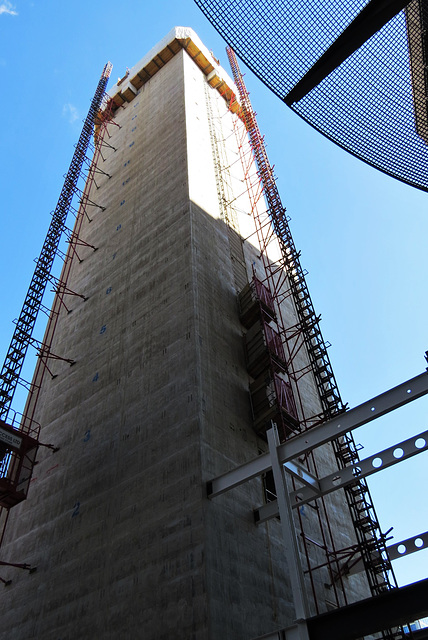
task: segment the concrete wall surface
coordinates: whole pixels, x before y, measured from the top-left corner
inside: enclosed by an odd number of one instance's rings
[[[83,223],[81,238],[98,249],[79,247],[80,262],[74,259],[68,287],[88,297],[67,299],[71,312],[61,311],[51,351],[76,361],[73,366],[58,360],[52,365],[55,378],[45,375],[35,417],[42,425],[41,441],[56,444],[57,454],[41,448],[28,499],[12,510],[1,559],[38,566],[32,574],[5,567],[1,574],[13,581],[1,593],[0,640],[92,640],[142,638],[149,640],[246,640],[292,624],[294,613],[280,524],[276,519],[256,528],[251,511],[264,502],[260,478],[211,501],[206,498],[206,481],[267,450],[267,443],[253,431],[243,344],[237,304],[237,278],[251,277],[253,267],[262,274],[259,245],[253,240],[243,244],[240,271],[236,268],[227,221],[221,208],[214,144],[223,144],[222,153],[232,162],[238,158],[238,144],[232,135],[235,117],[183,49],[141,88],[134,100],[117,110],[108,141],[99,166],[107,175],[97,175],[98,189],[92,188],[91,197],[106,210],[95,209]],[[343,497],[331,498],[331,519],[346,545],[354,540]],[[234,224],[235,234],[248,238],[248,198],[243,194]],[[365,580],[356,577],[350,586],[350,598],[368,596]],[[227,186],[237,198],[243,191],[242,174],[236,168]],[[316,409],[320,405],[314,382],[307,377],[305,397]],[[317,459],[321,469],[334,467],[332,450],[325,446]],[[307,508],[298,517],[314,519],[313,530],[318,531],[314,514]],[[320,574],[323,609],[329,593]],[[289,301],[284,303],[285,312],[294,313]],[[213,141],[213,121],[219,138]]]

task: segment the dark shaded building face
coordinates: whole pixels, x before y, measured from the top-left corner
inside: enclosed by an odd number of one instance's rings
[[[273,493],[271,478],[258,478],[214,500],[207,500],[206,483],[214,477],[267,451],[265,415],[287,416],[289,433],[301,428],[303,416],[320,415],[322,405],[313,374],[306,373],[299,384],[299,403],[295,402],[296,384],[287,377],[287,351],[270,316],[264,335],[253,326],[261,319],[250,314],[241,323],[236,295],[251,283],[265,281],[264,260],[274,265],[282,256],[274,234],[266,247],[258,239],[253,213],[263,218],[267,207],[255,188],[252,196],[244,177],[256,175],[244,126],[231,102],[233,83],[190,29],[176,28],[110,91],[115,110],[97,159],[95,180],[87,185],[89,200],[99,206],[80,213],[78,260],[70,248],[67,288],[86,297],[68,297],[66,310],[57,298],[53,305],[57,320],[51,351],[74,361],[57,360],[52,366],[53,376],[45,375],[33,417],[42,425],[41,440],[59,447],[57,453],[41,448],[27,500],[12,509],[1,556],[5,562],[27,562],[38,569],[30,575],[9,567],[1,570],[12,583],[2,593],[0,640],[112,638],[246,640],[292,624],[295,614],[280,523],[276,518],[257,527],[252,512]],[[328,496],[321,511],[307,506],[295,512],[301,554],[311,614],[371,595],[364,575],[333,575],[325,555],[356,544],[355,534],[343,495]],[[279,271],[281,312],[291,328],[297,324],[296,311],[288,294],[287,275]],[[327,444],[317,452],[316,469],[324,474],[336,468],[332,448]],[[247,359],[243,334],[269,365],[274,348],[275,370],[266,376],[262,363]],[[295,370],[310,371],[308,355],[302,345],[294,359]],[[269,295],[264,293],[263,303],[268,309]],[[280,394],[280,406],[271,400]]]

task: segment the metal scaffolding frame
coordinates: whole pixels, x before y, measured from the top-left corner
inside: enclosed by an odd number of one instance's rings
[[[410,622],[425,615],[427,610],[426,593],[426,580],[410,586],[410,591],[416,594],[416,600],[406,597],[407,587],[387,590],[367,600],[339,608],[333,613],[327,613],[310,618],[307,613],[308,609],[303,584],[301,568],[296,558],[297,536],[290,530],[294,529],[291,510],[299,507],[299,493],[308,489],[319,494],[332,490],[342,489],[341,482],[333,487],[324,487],[326,479],[315,478],[301,472],[300,465],[294,461],[334,438],[337,433],[343,434],[370,422],[385,414],[428,394],[428,373],[424,373],[395,387],[351,410],[281,444],[275,425],[267,432],[269,451],[212,480],[207,483],[207,496],[211,499],[259,476],[272,469],[275,479],[278,497],[277,503],[263,506],[257,512],[270,511],[266,518],[280,516],[286,545],[287,558],[292,569],[293,589],[292,593],[296,608],[296,617],[301,619],[294,628],[266,635],[266,639],[305,640],[332,636],[333,632],[339,632],[338,637],[354,638],[362,636],[362,627],[366,633],[380,631],[387,637],[404,638],[404,631],[393,632],[385,629],[389,624],[398,625]],[[428,449],[428,433],[425,431],[404,442],[396,444],[394,448],[398,454],[397,462]],[[361,472],[354,476],[353,484],[358,485],[361,477],[382,470],[391,463],[386,449],[371,458],[380,458],[386,464],[369,469],[363,463]],[[298,476],[301,487],[297,494],[290,493],[285,480],[286,473]],[[353,611],[358,611],[358,615],[368,607],[371,611],[371,619],[359,625],[359,629],[356,633]],[[354,556],[354,566],[348,565],[349,573],[360,570],[356,566],[362,555],[355,560],[356,549],[345,549],[342,556],[348,561],[350,556]],[[393,556],[398,557],[393,547],[426,540],[428,531],[414,538],[392,545]],[[404,609],[395,611],[387,608],[390,602],[400,602]],[[350,624],[345,633],[336,620],[345,620],[349,618]],[[382,548],[376,554],[381,561]],[[319,628],[324,635],[317,635]],[[373,562],[377,558],[373,552]],[[418,550],[411,547],[410,552]]]
[[[90,197],[92,187],[95,183],[96,166],[99,158],[108,124],[115,123],[111,120],[113,104],[105,93],[112,66],[110,62],[104,67],[87,115],[48,230],[19,318],[15,321],[16,325],[0,376],[0,450],[2,457],[0,467],[0,547],[3,540],[10,509],[27,497],[38,446],[44,446],[56,450],[53,444],[45,445],[39,441],[40,425],[35,421],[34,416],[43,378],[47,370],[54,377],[48,365],[49,359],[62,360],[73,366],[74,359],[54,354],[51,348],[58,317],[62,306],[69,311],[64,299],[66,295],[87,299],[83,294],[72,291],[67,285],[72,263],[76,258],[80,261],[76,246],[86,246],[96,250],[94,246],[88,244],[80,236],[82,223],[85,216],[89,218],[87,210],[90,206],[101,208]],[[49,282],[53,283],[55,295],[53,306],[49,314],[43,342],[32,337],[39,311],[46,312],[42,299]],[[25,381],[20,376],[29,344],[36,347],[38,360],[31,384]],[[12,410],[11,405],[18,384],[24,385],[29,390],[23,415]],[[62,272],[59,279],[52,275],[53,262],[58,255],[63,261]],[[70,211],[75,214],[76,220],[72,232],[64,225]],[[70,247],[65,255],[58,246],[64,232]],[[14,563],[10,566],[31,570],[27,564]],[[79,190],[78,183],[83,176],[86,180],[83,191]],[[74,196],[79,196],[79,206],[76,210],[72,205]],[[91,151],[91,138],[95,136],[92,158],[87,153]]]
[[[104,68],[94,95],[77,144],[55,209],[52,218],[25,300],[0,374],[0,418],[7,420],[8,412],[11,405],[16,388],[19,382],[20,375],[45,290],[50,277],[52,267],[65,226],[66,219],[71,207],[73,198],[78,190],[77,186],[92,136],[96,117],[100,109],[112,66],[109,62]]]
[[[346,407],[342,402],[316,314],[309,293],[297,251],[292,238],[287,217],[276,186],[274,176],[235,54],[231,48],[227,47],[227,53],[239,95],[242,119],[246,128],[240,135],[240,145],[242,163],[266,277],[264,283],[275,303],[275,320],[288,355],[286,366],[299,409],[300,426],[306,431],[327,420],[344,414]],[[357,540],[359,555],[362,559],[372,595],[376,595],[397,586],[386,549],[386,537],[381,530],[366,481],[363,476],[355,483],[343,486]],[[317,546],[324,551],[326,560],[322,566],[328,566],[331,578],[331,585],[336,595],[337,605],[343,604],[336,590],[337,582],[346,604],[346,591],[343,584],[343,561],[342,550],[335,547],[326,506],[322,496],[316,500],[319,528],[321,539]],[[358,450],[351,433],[343,433],[340,437],[330,438],[339,470],[359,462]],[[315,380],[323,410],[319,415],[305,415],[300,389],[300,379],[311,371]],[[301,536],[316,607],[318,611],[316,588],[311,574],[322,565],[312,566],[306,542],[312,542],[304,531],[300,510],[297,510]],[[287,297],[291,298],[298,321],[293,327],[281,311],[281,303]],[[274,237],[279,243],[281,254],[280,263],[273,264],[268,258],[266,249]],[[296,355],[301,349],[305,349],[310,366],[300,370],[296,365]],[[309,450],[306,456],[307,469],[312,468],[318,477],[315,458]],[[260,214],[258,204],[263,195],[267,203],[267,214]],[[296,434],[283,432],[279,426],[280,439],[284,440]],[[244,139],[248,135],[252,153],[246,153]],[[384,630],[384,638],[395,638],[395,631]],[[257,170],[257,177],[252,166],[254,156]],[[260,309],[260,317],[264,317],[263,309]],[[292,485],[296,489],[295,478]]]

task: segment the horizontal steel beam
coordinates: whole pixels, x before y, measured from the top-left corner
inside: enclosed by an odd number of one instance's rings
[[[379,595],[359,601],[302,621],[300,627],[305,628],[303,636],[313,640],[354,640],[415,621],[428,615],[428,578],[403,587],[391,589]],[[254,640],[296,640],[302,637],[298,632],[298,627],[294,626],[273,632],[264,636],[259,636]],[[423,632],[413,632],[411,636],[423,640],[428,637]]]
[[[276,499],[270,501],[258,508],[253,510],[254,518],[256,524],[261,524],[273,518],[279,517],[279,511],[277,501]]]
[[[427,548],[428,546],[428,532],[424,532],[402,541],[393,544],[386,547],[389,559],[394,560]],[[364,566],[361,556],[358,561],[346,571],[346,575],[352,575],[364,571]],[[372,554],[372,558],[375,560],[377,554]]]
[[[428,548],[428,532],[425,532],[394,544],[387,547],[388,554],[391,560],[394,560],[427,548]]]
[[[380,595],[375,596],[315,617],[306,621],[310,640],[354,640],[387,629],[411,622],[428,615],[428,578],[407,586],[391,589]]]
[[[428,393],[428,374],[425,370],[423,373],[393,388],[354,408],[291,439],[280,446],[280,457],[283,462],[300,456],[323,444],[343,435],[423,396]]]
[[[354,483],[360,479],[381,471],[428,449],[428,430],[425,431],[356,463],[334,472],[318,480],[317,484],[306,485],[290,493],[290,498],[293,509],[315,499]],[[271,518],[278,516],[278,509],[273,506],[277,501],[273,501],[254,511],[256,523],[261,523]],[[288,462],[283,465],[288,470]]]
[[[426,430],[377,453],[344,468],[336,471],[318,480],[319,491],[315,491],[315,486],[305,486],[290,493],[291,499],[303,504],[314,498],[325,495],[343,487],[356,482],[361,478],[363,478],[395,465],[428,449],[428,430]],[[287,462],[284,466],[287,468]]]
[[[266,472],[272,468],[270,454],[266,453],[216,478],[211,481],[207,482],[207,496],[211,498],[215,497]]]
[[[426,371],[421,374],[330,420],[306,431],[279,446],[279,456],[282,463],[294,459],[325,443],[337,438],[392,411],[421,397],[428,393],[428,375]],[[266,453],[214,479],[207,483],[207,496],[212,498],[252,479],[271,469],[270,454]]]

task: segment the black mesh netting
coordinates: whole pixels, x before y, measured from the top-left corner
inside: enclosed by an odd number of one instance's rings
[[[290,107],[327,137],[354,155],[388,174],[428,192],[428,0],[412,0],[406,9],[402,10],[305,96]],[[367,4],[369,0],[318,0],[194,0],[201,10],[236,53],[259,78],[282,100]]]

